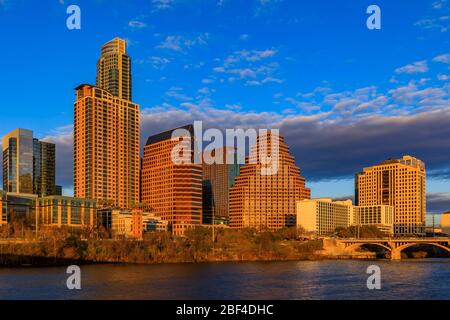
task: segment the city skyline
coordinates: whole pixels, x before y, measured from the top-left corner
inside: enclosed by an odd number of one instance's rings
[[[263,14],[265,23],[274,27],[273,33],[283,30],[288,22],[266,21],[273,11],[287,19],[288,1],[268,7],[255,5],[244,9],[244,25],[249,25],[248,33],[236,34],[237,39],[228,50],[218,51],[219,61],[202,56],[214,47],[215,37],[224,36],[222,29],[200,33],[201,25],[196,24],[181,37],[176,30],[150,24],[150,17],[138,14],[138,10],[131,5],[125,9],[130,19],[111,31],[103,31],[101,41],[96,37],[90,38],[86,47],[76,46],[82,57],[68,63],[80,71],[69,70],[64,86],[71,81],[84,82],[80,74],[91,80],[99,45],[117,36],[127,35],[136,76],[133,82],[135,102],[143,105],[142,142],[152,133],[158,133],[197,120],[203,120],[211,126],[224,117],[227,128],[239,125],[280,127],[313,191],[313,197],[347,197],[352,195],[354,173],[369,165],[406,154],[422,159],[427,165],[430,212],[441,213],[449,208],[448,166],[450,156],[445,151],[448,145],[449,85],[445,77],[448,73],[447,43],[443,36],[447,32],[436,27],[425,28],[421,10],[434,17],[448,10],[448,3],[443,2],[442,7],[420,2],[413,5],[404,22],[395,22],[389,13],[403,14],[396,5],[380,4],[387,17],[383,28],[400,27],[403,36],[408,22],[413,35],[407,37],[389,54],[374,50],[383,57],[368,56],[374,65],[357,72],[367,61],[362,61],[361,52],[353,52],[360,60],[345,65],[348,73],[337,70],[329,73],[322,69],[305,73],[315,88],[303,80],[294,85],[298,79],[286,73],[286,68],[308,72],[300,58],[295,61],[286,58],[298,47],[290,42],[293,48],[282,42],[293,38],[280,37],[279,42],[272,32],[267,40],[262,40],[258,26],[267,31],[257,17]],[[52,98],[43,99],[59,105],[58,113],[67,112],[68,116],[58,115],[58,122],[52,117],[33,122],[20,112],[23,124],[6,110],[0,111],[8,126],[30,128],[48,140],[57,144],[58,161],[57,182],[64,184],[66,193],[70,194],[72,173],[67,160],[72,160],[71,150],[70,103],[73,99],[73,87],[66,93],[58,93]],[[356,37],[365,45],[373,41],[372,48],[400,39],[387,39],[385,34],[375,35],[364,29],[364,5],[351,7],[344,4],[336,14],[345,9],[355,16],[361,14],[361,26]],[[91,6],[79,4],[86,19],[79,34],[73,34],[61,27],[72,44],[83,41],[83,28],[90,25],[88,11],[100,10],[101,4]],[[170,8],[154,8],[162,17],[158,22],[168,18],[177,10],[193,9],[177,1],[173,1]],[[199,87],[194,89],[182,88],[192,74],[206,72],[216,76],[199,79]],[[7,17],[24,6],[13,2],[0,9],[0,15]],[[314,66],[324,59],[324,54],[301,51]],[[13,100],[6,94],[4,102],[14,110],[27,101],[26,97]],[[228,14],[233,6],[232,1],[225,1],[216,9]],[[143,77],[159,75],[173,79],[149,82]],[[326,84],[313,78],[328,74],[335,79]],[[251,74],[257,69],[269,71],[269,67],[276,68],[262,80],[262,74]],[[293,5],[301,17],[301,9],[314,12],[318,8]],[[293,21],[290,32],[301,32],[302,23]],[[352,45],[349,51],[337,50],[338,56],[350,56],[356,46]],[[260,101],[269,97],[260,94],[261,90],[270,93],[271,104]],[[150,35],[153,46],[144,46],[143,38]],[[323,35],[322,40],[329,39],[324,29],[314,31]],[[205,62],[204,66],[191,65],[186,62]],[[234,72],[243,79],[230,80]],[[283,91],[297,91],[292,98]],[[114,2],[108,9],[116,9],[121,6]],[[383,84],[376,88],[370,85],[370,81]],[[200,1],[193,5],[200,9],[205,6]],[[312,42],[317,48],[326,49],[320,43]],[[29,107],[25,107],[32,117],[34,111]],[[61,50],[68,45],[63,38]],[[142,61],[144,53],[149,55],[147,61]],[[65,10],[61,10],[61,18],[65,18]],[[49,114],[56,107],[48,106]],[[348,156],[355,159],[344,163]],[[59,10],[55,0],[54,12]],[[61,94],[72,99],[59,98]],[[385,143],[388,136],[392,144]],[[371,112],[354,112],[360,109]],[[202,114],[202,110],[208,110],[207,115]],[[420,41],[412,36],[425,38]],[[226,97],[233,92],[233,99]],[[427,135],[419,134],[427,129]],[[40,92],[39,85],[33,84]]]

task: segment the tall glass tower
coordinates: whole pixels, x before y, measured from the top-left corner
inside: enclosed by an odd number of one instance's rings
[[[28,194],[37,194],[43,196],[50,195],[54,195],[56,191],[55,184],[55,145],[47,142],[43,142],[33,138],[33,132],[25,129],[16,129],[3,137],[3,189],[8,192]]]

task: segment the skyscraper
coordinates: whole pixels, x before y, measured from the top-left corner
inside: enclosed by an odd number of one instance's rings
[[[177,129],[168,131],[149,137],[144,148],[144,153],[142,171],[142,202],[146,210],[169,222],[172,227],[174,232],[178,233],[178,228],[183,228],[183,225],[196,225],[202,223],[202,165],[193,163],[194,151],[193,145],[194,143],[193,125],[177,128],[184,130],[187,134],[176,139],[172,139],[172,132]],[[185,163],[174,163],[173,158],[174,149],[180,142],[185,144],[186,149],[190,147],[191,152],[182,156]]]
[[[256,143],[251,149],[250,155],[247,159],[245,165],[240,168],[240,174],[235,180],[235,185],[231,188],[229,204],[230,210],[230,228],[254,228],[261,230],[271,231],[283,228],[296,226],[296,201],[310,198],[310,189],[306,188],[304,179],[300,174],[300,169],[296,167],[294,158],[290,153],[282,135],[268,133],[258,136]],[[274,157],[271,162],[266,162],[263,157]]]
[[[94,86],[83,84],[76,88],[76,100],[74,108],[74,191],[75,197],[99,200],[99,205],[111,205],[123,208],[130,208],[139,203],[140,125],[140,110],[139,105],[115,96],[103,89]]]
[[[397,234],[415,234],[424,232],[426,209],[426,175],[425,164],[420,160],[410,156],[405,156],[401,159],[390,159],[371,167],[364,168],[362,172],[356,174],[355,183],[355,195],[356,201],[358,206],[383,205],[388,205],[393,206],[395,210],[394,217],[394,232]]]
[[[126,54],[126,43],[124,39],[116,38],[102,46],[100,59],[97,64],[97,86],[82,84],[76,88],[76,101],[74,105],[74,193],[76,197],[94,199],[99,200],[99,205],[111,205],[122,208],[131,208],[139,203],[140,173],[140,105],[131,102],[131,66],[130,59]]]
[[[130,101],[132,100],[131,59],[126,53],[126,41],[119,38],[115,38],[102,46],[101,51],[101,56],[97,63],[97,71],[96,86],[106,90],[115,96]]]
[[[214,158],[215,153],[222,153],[222,163],[215,163],[211,164],[203,163],[203,223],[208,224],[217,223],[229,223],[229,193],[230,189],[234,184],[235,177],[239,174],[239,165],[237,162],[237,155],[235,149],[232,147],[225,147],[211,151]],[[226,162],[227,156],[233,161]]]
[[[41,141],[34,139],[34,187],[35,193],[42,196],[46,196],[57,195],[58,191],[55,184],[55,167],[56,163],[55,154],[55,144]]]
[[[55,195],[56,191],[55,180],[55,144],[41,141],[37,139],[33,138],[33,132],[25,129],[17,129],[3,137],[3,190],[10,192],[28,194],[35,194],[42,196]]]

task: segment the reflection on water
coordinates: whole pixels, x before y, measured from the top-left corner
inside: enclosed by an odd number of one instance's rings
[[[7,299],[233,299],[450,299],[450,259],[428,259],[396,262],[388,261],[323,261],[232,263],[205,264],[145,265],[95,265],[82,267],[82,291],[71,291],[66,288],[66,268],[44,268],[0,269],[0,299]],[[366,270],[371,263],[379,265],[382,272],[382,290],[368,290],[366,286],[367,277]]]

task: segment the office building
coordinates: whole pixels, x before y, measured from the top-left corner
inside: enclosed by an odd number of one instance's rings
[[[425,164],[420,160],[410,156],[405,156],[401,159],[390,159],[371,167],[364,168],[363,172],[356,174],[355,181],[355,195],[357,206],[388,205],[394,207],[395,211],[394,222],[394,234],[420,234],[424,232],[426,216],[426,175]]]
[[[27,194],[36,194],[41,196],[56,195],[55,174],[55,144],[41,141],[33,137],[33,132],[25,129],[16,129],[3,137],[3,189],[8,192]]]
[[[94,200],[60,196],[50,196],[46,197],[35,198],[38,217],[38,222],[40,226],[64,227],[89,228],[94,228],[96,225],[95,215],[96,211],[96,201]]]
[[[144,148],[144,152],[142,168],[142,201],[144,209],[169,222],[173,230],[177,230],[177,224],[182,225],[200,225],[202,222],[202,164],[194,164],[194,141],[193,126],[189,125],[184,127],[168,131],[149,137]],[[172,140],[172,134],[174,130],[181,130],[186,134]],[[180,154],[179,161],[174,161],[173,156]],[[180,152],[175,151],[181,146]]]
[[[302,227],[306,232],[311,232],[319,236],[328,236],[332,235],[336,232],[336,228],[346,228],[350,226],[374,226],[387,235],[393,235],[394,207],[385,205],[365,206],[353,206],[352,200],[337,201],[327,198],[323,199],[316,199],[297,201],[297,227]]]
[[[55,191],[55,195],[60,196],[62,196],[63,189],[62,186],[58,185],[57,185],[55,187],[56,193]]]
[[[442,233],[446,234],[446,235],[450,236],[450,211],[448,212],[446,212],[441,215],[441,225]]]
[[[142,239],[144,233],[149,232],[165,232],[169,230],[168,222],[163,220],[152,213],[142,211],[142,209],[124,210],[118,209],[105,208],[97,210],[97,215],[100,223],[106,230],[110,231],[113,238],[121,237],[137,239]]]
[[[332,235],[338,227],[346,228],[351,225],[352,205],[352,200],[338,201],[333,201],[330,199],[307,199],[309,200],[297,201],[297,226],[302,228],[308,232],[312,232],[317,235],[322,236]]]
[[[211,151],[211,156],[215,158],[217,153],[221,153],[222,155],[219,159],[218,163],[207,164],[204,160],[203,165],[203,224],[217,224],[229,224],[229,193],[230,189],[234,184],[235,177],[239,175],[239,166],[235,149],[231,147],[226,147]],[[228,157],[230,160],[226,161]]]
[[[387,235],[393,235],[394,231],[394,223],[395,211],[394,207],[387,205],[375,205],[371,206],[354,206],[352,218],[350,224],[353,225],[358,225],[362,226],[367,225],[376,226],[379,230],[383,232]]]
[[[118,38],[115,38],[102,46],[101,51],[101,55],[97,63],[97,69],[96,86],[109,92],[115,96],[125,100],[132,101],[132,95],[131,63],[130,57],[126,53],[126,40]]]
[[[2,221],[21,223],[25,226],[33,228],[44,226],[59,227],[88,227],[93,228],[96,224],[95,219],[96,201],[88,199],[79,199],[71,197],[53,196],[45,196],[39,197],[33,194],[23,194],[7,192],[0,192],[2,209],[3,210]]]
[[[105,90],[89,85],[80,85],[76,90],[74,138],[74,197],[95,199],[99,201],[99,205],[113,205],[123,208],[132,208],[134,204],[139,203],[140,153],[140,114],[139,105],[117,97]]]
[[[46,196],[57,195],[58,192],[55,183],[56,178],[55,175],[56,160],[55,155],[55,144],[41,141],[34,139],[34,193],[40,196]]]
[[[7,208],[7,212],[8,222],[12,222],[21,223],[25,226],[36,228],[36,207],[38,196],[34,194],[30,194],[7,192],[6,194]]]
[[[310,191],[305,185],[305,180],[300,174],[300,170],[295,164],[294,158],[290,153],[282,135],[267,133],[258,136],[255,145],[251,147],[250,155],[246,160],[246,164],[240,168],[240,175],[235,178],[235,185],[231,187],[229,204],[230,212],[230,227],[239,229],[246,228],[254,228],[261,231],[265,230],[271,231],[283,228],[296,226],[296,201],[310,198]],[[262,161],[266,157],[271,157],[269,161]]]
[[[76,88],[76,101],[74,107],[74,192],[75,197],[97,199],[99,206],[108,206],[113,205],[120,208],[131,208],[140,201],[140,107],[131,101],[131,70],[130,59],[126,54],[126,40],[115,38],[103,46],[101,56],[97,65],[97,86],[82,84]]]

